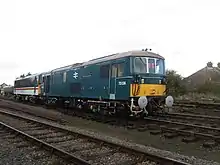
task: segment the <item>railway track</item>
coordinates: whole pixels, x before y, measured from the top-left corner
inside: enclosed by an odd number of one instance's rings
[[[179,101],[175,101],[174,106],[188,107],[199,108],[214,109],[219,109],[220,107],[220,103],[213,102],[207,101],[191,101],[187,100],[189,101],[183,100],[177,100]]]
[[[134,164],[164,164],[187,165],[187,163],[157,155],[153,155],[149,153],[139,150],[107,141],[102,139],[99,139],[74,132],[64,128],[40,121],[39,121],[15,114],[10,113],[0,109],[0,115],[5,118],[12,118],[6,122],[8,123],[0,122],[1,126],[10,130],[24,137],[33,142],[57,155],[61,156],[67,160],[72,162],[76,164],[127,164],[125,165]]]
[[[105,118],[101,118],[98,116],[92,114],[88,115],[80,113],[80,114],[76,115],[85,119],[92,120],[113,125],[120,126],[124,126],[129,129],[133,129],[135,128],[140,131],[144,131],[151,130],[150,132],[155,135],[159,134],[163,134],[164,136],[168,138],[183,137],[182,141],[189,143],[190,142],[194,142],[200,140],[208,139],[213,141],[209,146],[211,147],[219,143],[220,139],[219,137],[220,133],[220,128],[218,128],[220,125],[220,117],[213,116],[199,115],[190,114],[174,113],[170,113],[165,115],[161,114],[157,114],[157,116],[151,117],[147,117],[144,121],[124,122],[116,118],[111,118],[107,117]],[[32,112],[24,111],[21,112],[15,108],[4,107],[11,110],[19,114],[25,114],[31,115],[45,119],[49,121],[53,121],[57,122],[64,124],[64,120],[57,120],[53,117],[38,115],[32,114]],[[204,145],[208,145],[205,142]],[[184,137],[189,136],[186,138]]]
[[[85,119],[92,120],[118,126],[124,126],[128,128],[129,129],[137,129],[140,131],[157,130],[155,134],[160,133],[172,133],[174,134],[169,136],[171,137],[184,136],[189,136],[197,138],[195,139],[197,140],[202,139],[200,140],[206,139],[213,140],[217,143],[219,143],[220,141],[220,117],[215,116],[197,115],[192,114],[172,113],[164,115],[162,114],[157,114],[157,116],[150,117],[146,117],[142,120],[138,120],[130,121],[123,120],[112,117],[113,118],[100,118],[100,116],[91,115],[87,115],[79,113],[80,114],[75,114],[79,117],[81,117]]]
[[[212,116],[199,115],[189,114],[176,113],[172,113],[164,115],[159,114],[155,117],[146,117],[144,118],[145,122],[142,121],[142,125],[138,126],[139,131],[152,129],[157,131],[152,131],[152,134],[160,134],[158,133],[164,134],[164,136],[168,138],[172,138],[180,136],[181,136],[185,137],[181,141],[188,142],[194,142],[200,140],[207,140],[212,141],[212,143],[208,142],[209,146],[214,146],[220,143],[220,117]],[[134,121],[133,127],[135,127],[135,123]],[[205,146],[207,146],[207,143],[204,143]],[[131,126],[132,128],[132,123]]]
[[[176,122],[189,123],[197,125],[202,125],[212,127],[219,127],[220,125],[220,117],[216,116],[201,115],[185,113],[186,114],[180,113],[170,113],[166,114],[158,114],[154,117],[156,118],[163,119]]]
[[[129,129],[137,129],[142,132],[151,130],[150,131],[150,133],[155,135],[162,134],[167,138],[169,138],[182,137],[182,141],[187,143],[194,142],[201,140],[206,140],[203,144],[204,147],[208,148],[213,147],[219,144],[220,142],[220,117],[209,116],[199,115],[188,114],[174,113],[169,113],[171,114],[161,115],[163,114],[158,114],[158,116],[150,117],[145,117],[144,120],[128,122],[128,125],[125,126]],[[116,120],[115,125],[117,125],[118,124]]]
[[[198,140],[202,140],[206,139],[215,141],[215,144],[213,141],[213,145],[215,145],[220,142],[220,128],[215,128],[203,126],[192,124],[178,122],[165,120],[161,119],[156,119],[148,117],[144,119],[150,122],[155,124],[153,124],[154,129],[159,130],[159,132],[157,131],[154,133],[153,131],[152,134],[165,133],[173,133],[164,136],[169,137],[171,138],[179,136],[190,137],[195,137],[193,138],[194,139],[190,138],[183,139],[183,141],[188,142],[194,142]],[[148,124],[148,128],[153,125]]]
[[[9,164],[33,164],[37,165],[54,164],[71,165],[70,163],[61,158],[56,155],[44,150],[38,146],[31,143],[24,138],[24,136],[18,136],[17,132],[12,130],[5,126],[0,124],[0,146],[1,150],[0,155],[0,164],[4,165]]]
[[[88,120],[92,120],[112,125],[125,127],[129,129],[136,129],[143,132],[151,130],[149,132],[156,135],[158,134],[162,134],[166,137],[169,138],[182,137],[182,141],[189,143],[190,142],[194,142],[200,140],[207,140],[212,141],[209,146],[211,147],[219,143],[220,139],[220,117],[213,116],[199,115],[190,114],[176,113],[170,113],[165,115],[159,114],[153,117],[148,117],[141,121],[126,121],[112,117],[103,117],[97,116],[93,114],[86,114],[79,112],[81,113],[75,113],[74,115]],[[32,115],[32,113],[27,111],[23,111],[21,112],[15,108],[8,108],[17,113],[23,114],[26,113]],[[50,121],[56,121],[55,117],[51,117],[39,115],[34,115],[43,118]],[[65,125],[64,120],[56,120]],[[4,107],[8,109],[7,105]],[[204,145],[207,145],[205,141]]]
[[[97,121],[92,123],[100,122],[109,125],[113,125],[113,128],[116,127],[126,128],[130,130],[124,130],[126,131],[135,133],[137,131],[139,132],[137,136],[143,135],[147,139],[149,135],[151,139],[155,136],[156,140],[159,136],[162,141],[166,139],[169,144],[174,140],[176,144],[177,143],[184,146],[189,146],[189,149],[196,144],[198,147],[198,145],[206,151],[208,148],[214,152],[218,150],[219,146],[218,133],[210,132],[212,133],[207,133],[208,129],[204,130],[205,129],[197,129],[192,126],[185,126],[180,124],[188,124],[188,123],[192,124],[192,121],[197,120],[208,120],[203,117],[209,117],[205,115],[199,115],[178,113],[174,113],[166,115],[162,115],[159,121],[147,120],[146,119],[140,122],[138,121],[129,121],[119,119],[112,117],[107,116],[103,118],[94,114],[87,114],[80,111],[73,114],[71,113],[63,116],[58,113],[54,117],[53,112],[58,110],[47,110],[45,109],[42,113],[40,109],[40,112],[32,109],[34,106],[19,105],[15,104],[10,104],[10,106],[15,107],[11,109],[7,109],[7,105],[5,108],[10,112],[26,116],[31,118],[37,116],[41,117],[49,122],[54,120],[56,123],[56,117],[59,121],[61,117],[63,121],[64,117],[67,122],[59,122],[62,124],[69,125],[74,118],[70,122],[67,116],[74,115],[76,120],[80,120],[80,118],[86,119],[89,121],[82,120],[82,122],[85,121],[85,123],[92,122],[89,120]],[[174,156],[173,158],[172,154],[169,154],[169,157],[179,160],[187,160]],[[213,116],[210,116],[209,122],[213,121]],[[162,120],[170,121],[174,123],[164,122],[160,120]],[[212,139],[212,135],[216,136],[216,139]],[[216,122],[219,117],[214,117]],[[132,131],[129,129],[135,129]],[[149,151],[151,154],[151,148]],[[158,151],[152,153],[156,153],[158,153]],[[157,119],[156,117],[152,119]],[[114,141],[119,141],[115,139]],[[165,153],[161,155],[166,155]],[[191,162],[190,160],[186,162]],[[148,134],[154,135],[152,136]],[[25,112],[30,111],[27,113]],[[63,110],[60,111],[63,112]],[[109,127],[112,128],[112,126]],[[121,143],[124,144],[124,142]]]
[[[180,107],[176,107],[175,111],[181,113],[187,113],[194,114],[203,115],[216,116],[220,116],[220,109],[218,108],[219,109],[211,108],[202,108],[198,107],[198,108],[193,107],[189,107],[179,106]]]
[[[5,104],[0,104],[0,107],[4,109],[7,109],[14,112],[22,114],[26,113],[25,114],[33,116],[42,118],[49,121],[56,122],[62,124],[66,122],[65,120],[60,117],[58,119],[58,116],[54,117],[55,116],[46,116],[42,114],[37,113],[39,114],[34,113],[28,109],[21,107],[17,107],[16,105],[16,107],[13,105],[7,104],[3,105]]]

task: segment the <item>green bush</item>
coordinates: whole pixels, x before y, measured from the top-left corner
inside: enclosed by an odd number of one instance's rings
[[[201,93],[211,93],[216,95],[220,95],[220,84],[219,83],[209,82],[208,81],[203,85],[199,86],[196,91],[196,92]]]
[[[167,82],[168,94],[174,96],[176,96],[184,94],[186,91],[186,90],[182,82],[183,78],[182,76],[176,73],[176,71],[172,70],[167,70],[166,72]]]

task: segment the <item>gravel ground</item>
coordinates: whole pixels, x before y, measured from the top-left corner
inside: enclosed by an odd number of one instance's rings
[[[208,162],[203,160],[197,159],[193,156],[184,156],[179,154],[179,153],[189,155],[195,155],[204,158],[212,160],[216,160],[220,162],[219,152],[218,148],[211,149],[207,153],[207,149],[201,148],[201,144],[197,143],[188,145],[179,141],[179,139],[165,139],[160,136],[153,136],[146,132],[145,133],[134,130],[128,130],[99,123],[93,121],[89,121],[65,115],[55,111],[46,109],[39,107],[32,107],[25,105],[19,104],[20,107],[24,106],[27,108],[25,110],[31,111],[40,115],[44,115],[44,116],[48,115],[60,118],[68,122],[69,127],[67,128],[77,132],[86,134],[100,138],[102,138],[118,143],[130,146],[155,154],[157,154],[181,160],[188,162],[192,164],[200,164],[198,165],[206,164],[210,164],[215,165],[220,164],[212,161]],[[135,142],[141,144],[133,144],[126,142],[128,141]],[[10,106],[14,105],[19,103],[12,103],[11,101]],[[165,149],[170,151],[159,150],[161,149]],[[110,137],[103,134],[105,134],[109,135],[113,137]],[[147,144],[149,146],[143,146]],[[155,149],[159,147],[160,149]],[[177,153],[172,153],[176,151]]]
[[[79,155],[81,158],[86,158],[83,156],[89,157],[93,155],[101,154],[105,154],[104,153],[112,151],[113,150],[108,149],[110,148],[104,147],[100,147],[102,148],[87,149],[88,150],[78,151],[73,154]]]
[[[49,165],[63,165],[68,164],[61,160],[56,156],[50,156],[50,153],[47,152],[40,149],[36,146],[31,145],[31,144],[19,137],[11,138],[15,136],[13,135],[8,136],[10,135],[9,134],[4,132],[5,131],[1,131],[0,134],[0,165]],[[4,135],[9,135],[7,136]]]
[[[101,162],[105,162],[106,165],[109,165],[122,164],[126,163],[127,165],[132,164],[131,160],[132,162],[135,158],[130,156],[130,155],[122,153],[113,153],[112,155],[107,157],[103,156],[101,159],[97,160],[97,162],[94,162],[94,164],[98,164],[98,160],[99,161]]]
[[[96,144],[91,142],[91,143],[86,142],[80,139],[75,140],[67,141],[56,144],[58,146],[60,147],[58,148],[64,149],[68,151],[72,151],[83,150],[95,148],[98,145]]]
[[[155,162],[145,161],[141,163],[136,164],[139,165],[157,165]]]

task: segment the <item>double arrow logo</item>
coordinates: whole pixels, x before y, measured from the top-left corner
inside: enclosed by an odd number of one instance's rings
[[[76,71],[73,75],[73,76],[76,80],[78,77],[78,73]]]

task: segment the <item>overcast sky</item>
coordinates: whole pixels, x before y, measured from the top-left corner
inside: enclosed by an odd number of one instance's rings
[[[114,53],[145,48],[152,48],[153,51],[160,54],[166,58],[166,67],[174,69],[184,76],[188,76],[197,70],[205,66],[209,60],[213,61],[215,66],[220,59],[220,51],[219,47],[220,43],[220,0],[205,0],[150,0],[82,0],[77,1],[71,0],[39,0],[35,1],[29,0],[0,0],[0,83],[4,82],[13,84],[13,80],[21,74],[29,72],[33,73],[45,71],[58,67],[78,62],[86,61],[94,58]]]

